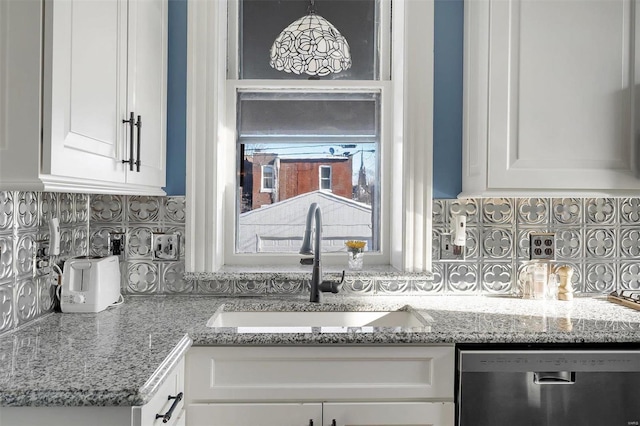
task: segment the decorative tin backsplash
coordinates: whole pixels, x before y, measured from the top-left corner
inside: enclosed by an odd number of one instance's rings
[[[82,194],[69,194],[11,191],[0,191],[0,334],[27,323],[52,310],[49,275],[41,274],[34,274],[32,258],[36,241],[49,238],[48,218],[56,217],[60,220],[61,242],[61,253],[53,261],[61,261],[72,256],[83,255],[87,253],[89,222],[89,196]]]
[[[533,232],[554,232],[556,236],[556,259],[558,263],[571,265],[574,269],[573,282],[577,293],[606,293],[619,289],[640,289],[640,198],[489,198],[461,200],[434,200],[433,210],[434,247],[433,254],[435,275],[440,291],[454,293],[517,293],[515,273],[519,272],[529,257],[529,234]],[[439,236],[444,232],[449,232],[452,214],[465,214],[467,218],[466,260],[462,262],[449,262],[439,261]]]
[[[90,255],[108,255],[108,238],[110,233],[122,232],[125,236],[125,244],[120,263],[122,278],[121,285],[123,294],[168,294],[193,292],[193,283],[184,280],[185,197],[160,197],[109,195],[92,195],[90,202]],[[179,236],[178,260],[160,260],[154,259],[152,244],[153,233],[162,233],[175,234]]]
[[[568,264],[574,268],[574,287],[578,293],[606,293],[618,289],[640,289],[640,198],[492,198],[460,200],[433,200],[433,252],[434,280],[386,277],[347,280],[343,291],[352,294],[412,295],[417,294],[513,294],[518,292],[516,276],[529,257],[529,234],[533,232],[554,232],[556,236],[556,258],[559,263]],[[48,217],[59,217],[61,227],[61,261],[72,256],[88,254],[107,255],[107,237],[110,232],[124,232],[126,244],[121,262],[123,294],[186,294],[191,293],[224,295],[295,294],[307,291],[308,282],[225,280],[184,280],[185,197],[153,197],[0,191],[0,334],[51,311],[49,284],[45,276],[34,277],[31,257],[35,241],[48,237]],[[452,214],[466,214],[467,220],[466,260],[462,261],[440,261],[440,234],[450,231]],[[178,260],[155,260],[153,254],[152,233],[178,234],[181,240]]]

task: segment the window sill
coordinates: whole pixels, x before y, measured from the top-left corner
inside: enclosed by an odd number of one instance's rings
[[[272,280],[285,281],[297,281],[310,280],[312,275],[311,266],[283,266],[258,265],[254,266],[225,266],[217,272],[185,272],[184,277],[185,281],[262,281]],[[415,273],[403,272],[389,265],[371,265],[360,271],[345,270],[345,280],[369,280],[373,279],[433,281],[433,274],[429,272],[421,272]],[[323,279],[339,280],[344,269],[337,266],[323,266]]]

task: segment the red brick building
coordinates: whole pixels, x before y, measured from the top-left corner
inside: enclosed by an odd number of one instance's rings
[[[352,157],[324,156],[320,155],[301,158],[281,158],[277,154],[261,153],[246,157],[244,169],[246,173],[244,177],[243,200],[246,204],[243,211],[256,209],[264,205],[268,205],[306,193],[318,190],[327,191],[351,200],[353,192],[352,175]]]

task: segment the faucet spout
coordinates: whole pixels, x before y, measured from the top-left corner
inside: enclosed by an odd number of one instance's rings
[[[309,208],[306,220],[306,226],[302,246],[300,250],[300,254],[307,255],[313,254],[313,259],[312,276],[310,286],[310,302],[317,303],[321,303],[321,296],[322,292],[327,292],[338,293],[343,284],[345,275],[344,270],[342,274],[342,279],[338,282],[323,281],[322,276],[321,251],[322,229],[322,215],[321,210],[317,203],[312,203]],[[311,233],[313,229],[312,225],[315,220],[314,244],[313,251],[311,248]],[[303,258],[300,262],[303,264],[309,264]]]
[[[312,203],[309,208],[306,220],[306,226],[302,246],[300,250],[300,254],[308,255],[313,254],[313,260],[311,286],[310,302],[320,303],[321,299],[320,284],[322,281],[321,249],[322,229],[322,215],[321,210],[317,203]],[[311,248],[311,239],[312,225],[315,220],[314,244],[313,251]]]

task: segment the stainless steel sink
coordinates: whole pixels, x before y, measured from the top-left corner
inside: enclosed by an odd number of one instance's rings
[[[427,325],[412,312],[408,311],[304,311],[261,311],[241,312],[225,311],[214,314],[207,323],[207,327],[223,327],[250,328],[258,330],[263,329],[298,329],[290,331],[296,332],[313,327],[327,327],[331,328],[376,327],[410,328],[419,327],[423,328]]]

